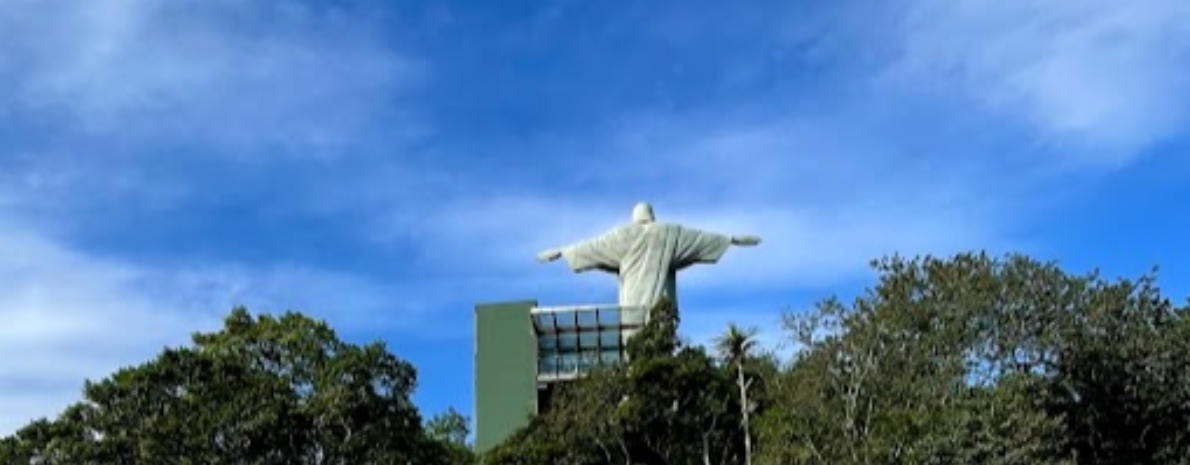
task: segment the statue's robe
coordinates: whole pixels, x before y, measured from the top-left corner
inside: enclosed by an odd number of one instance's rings
[[[715,264],[731,245],[731,238],[725,235],[707,232],[672,224],[654,222],[641,224],[635,223],[618,227],[597,237],[562,248],[562,256],[574,272],[580,272],[595,269],[617,274],[619,278],[619,305],[651,307],[664,296],[676,301],[676,272],[697,263]]]

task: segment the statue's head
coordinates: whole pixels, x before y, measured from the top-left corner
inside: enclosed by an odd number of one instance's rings
[[[651,205],[646,202],[640,202],[634,207],[632,217],[632,222],[638,224],[645,224],[655,222],[655,217]]]

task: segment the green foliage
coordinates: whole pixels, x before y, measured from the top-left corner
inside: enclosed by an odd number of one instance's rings
[[[960,255],[948,260],[929,258],[910,261],[894,258],[875,263],[882,276],[878,286],[849,306],[829,299],[808,315],[787,315],[786,324],[804,349],[773,385],[769,408],[758,421],[762,464],[962,463],[1033,464],[1177,463],[1188,455],[1190,356],[1185,309],[1177,309],[1160,297],[1152,280],[1105,282],[1095,275],[1071,276],[1054,266],[1016,255],[999,261],[983,255]]]
[[[85,463],[86,464],[101,463],[94,448],[84,447],[90,434],[81,426],[85,409],[76,405],[68,409],[62,416],[66,421],[51,422],[43,419],[35,421],[19,430],[12,436],[0,440],[0,463],[10,464],[36,463],[50,465]]]
[[[1063,326],[1062,337],[1056,346],[1057,360],[1053,382],[1054,398],[1052,409],[1065,418],[1073,450],[1081,463],[1106,464],[1128,462],[1161,463],[1180,463],[1190,456],[1190,370],[1190,319],[1184,309],[1177,309],[1161,297],[1151,277],[1144,277],[1136,283],[1125,281],[1111,285],[1099,285],[1085,303],[1085,310],[1069,317]]]
[[[469,419],[451,408],[446,411],[430,419],[425,426],[427,434],[442,447],[449,458],[449,464],[458,465],[476,463],[476,458],[467,441],[469,433]]]
[[[294,313],[254,318],[241,307],[227,317],[222,332],[194,335],[194,348],[165,349],[156,359],[142,365],[121,370],[106,379],[84,386],[84,402],[74,405],[55,421],[36,421],[0,443],[0,457],[7,463],[38,463],[105,464],[114,463],[167,464],[232,463],[257,464],[313,464],[468,463],[450,460],[446,445],[425,435],[420,418],[410,399],[416,374],[412,366],[390,354],[380,342],[361,346],[341,342],[327,325]]]
[[[452,407],[446,411],[434,417],[427,422],[426,429],[431,438],[446,443],[463,446],[467,446],[467,437],[469,433],[468,418],[455,411]]]
[[[676,305],[670,299],[663,299],[650,310],[647,324],[635,335],[628,341],[627,350],[629,359],[635,361],[639,364],[646,364],[652,361],[666,359],[673,356],[680,346],[677,329],[680,321]]]
[[[484,463],[490,465],[506,464],[511,465],[550,464],[560,463],[580,465],[629,463],[626,431],[615,412],[627,391],[622,381],[623,371],[618,367],[605,367],[591,372],[582,381],[563,386],[551,403],[551,410],[532,419],[530,424],[484,456]]]

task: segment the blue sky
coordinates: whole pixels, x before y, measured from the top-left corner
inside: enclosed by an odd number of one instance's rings
[[[628,220],[634,202],[651,200],[660,218],[722,232],[761,235],[761,247],[731,251],[718,266],[690,269],[680,279],[684,334],[704,342],[731,321],[759,325],[770,348],[780,343],[779,312],[803,309],[832,294],[849,295],[873,282],[868,260],[893,253],[1024,252],[1080,272],[1099,267],[1107,277],[1134,276],[1159,265],[1165,292],[1182,302],[1190,291],[1190,158],[1190,4],[1182,0],[1035,0],[775,1],[423,2],[264,0],[0,0],[0,435],[79,399],[82,382],[149,359],[165,346],[184,344],[192,331],[213,330],[233,304],[273,313],[294,309],[325,319],[351,342],[380,339],[419,368],[418,402],[428,415],[451,406],[471,412],[472,306],[478,302],[533,298],[550,305],[615,301],[615,282],[605,275],[572,275],[563,265],[534,263],[535,252],[581,239]]]

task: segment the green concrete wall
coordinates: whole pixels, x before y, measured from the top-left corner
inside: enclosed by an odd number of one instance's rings
[[[536,342],[532,329],[530,310],[537,305],[534,300],[502,303],[478,304],[475,309],[475,447],[478,452],[486,452],[526,424],[536,411]]]

